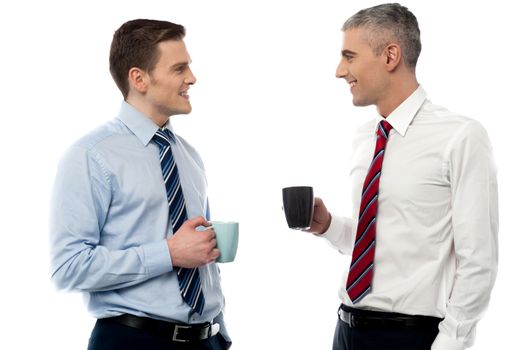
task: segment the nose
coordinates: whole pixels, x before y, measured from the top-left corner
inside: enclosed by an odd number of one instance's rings
[[[196,80],[196,78],[193,73],[191,69],[189,67],[188,69],[188,73],[186,77],[185,78],[184,82],[189,85],[191,85],[195,84]]]
[[[336,78],[344,78],[348,75],[348,71],[346,67],[345,66],[343,58],[338,65],[336,69],[336,73],[335,74]]]

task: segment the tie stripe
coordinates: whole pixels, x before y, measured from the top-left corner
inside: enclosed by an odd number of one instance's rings
[[[376,193],[374,196],[369,202],[363,210],[363,211],[360,215],[359,220],[362,220],[365,214],[367,214],[369,208],[371,208],[376,202],[378,196]]]
[[[349,272],[346,285],[347,292],[352,302],[357,303],[372,290],[372,281],[374,269],[374,258],[376,242],[376,219],[378,207],[379,184],[386,145],[389,133],[392,127],[387,121],[383,120],[378,125],[376,133],[376,144],[374,154],[366,176],[364,181],[358,218],[358,224]]]
[[[391,130],[392,126],[391,127],[389,123],[384,120],[383,121],[379,123],[379,129],[381,132],[386,141],[388,138],[389,131]]]
[[[379,180],[380,174],[380,172],[378,172],[372,179],[366,188],[365,186],[362,195],[362,200],[368,192],[371,187],[371,186],[375,181]]]
[[[167,129],[163,130],[159,129],[153,137],[154,142],[159,146],[160,165],[166,189],[169,208],[169,215],[173,233],[175,233],[187,218],[185,202],[177,167],[172,153],[170,144],[171,132]],[[175,270],[178,276],[179,286],[183,300],[194,310],[201,315],[202,313],[205,301],[201,286],[200,274],[198,268],[188,268],[176,267]]]

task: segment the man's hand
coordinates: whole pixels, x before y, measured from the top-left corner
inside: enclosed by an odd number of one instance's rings
[[[331,221],[331,215],[328,211],[323,202],[321,198],[315,197],[314,209],[313,218],[310,229],[304,231],[317,234],[322,234],[326,232],[330,225]]]
[[[173,266],[188,268],[192,268],[202,266],[214,261],[218,258],[220,254],[216,246],[215,232],[210,227],[200,232],[195,229],[200,226],[211,227],[204,217],[200,216],[184,222],[174,235],[167,240],[170,254]]]

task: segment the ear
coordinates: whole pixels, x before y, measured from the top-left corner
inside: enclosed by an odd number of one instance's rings
[[[133,89],[141,93],[145,93],[147,91],[149,84],[149,77],[147,73],[141,69],[136,67],[133,67],[129,70],[128,75],[128,80],[130,87],[130,89]]]
[[[397,44],[392,43],[387,46],[384,51],[385,62],[387,68],[390,72],[396,69],[402,60],[402,54],[400,46]]]

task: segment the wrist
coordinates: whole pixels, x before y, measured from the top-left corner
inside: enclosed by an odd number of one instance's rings
[[[322,235],[329,230],[329,227],[331,227],[332,218],[331,213],[329,213],[329,217],[323,224],[318,232],[310,231],[316,235],[320,236]]]
[[[325,224],[322,228],[318,234],[319,235],[323,235],[329,229],[332,219],[332,217],[330,213],[328,213],[328,219],[325,223]]]

